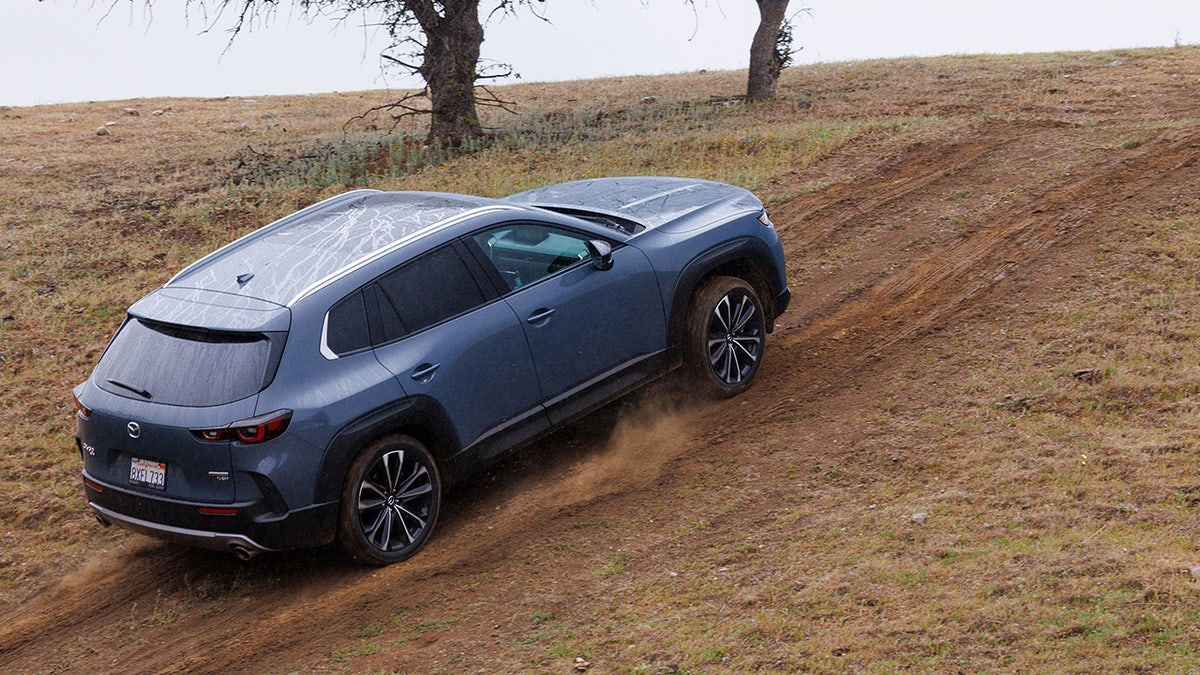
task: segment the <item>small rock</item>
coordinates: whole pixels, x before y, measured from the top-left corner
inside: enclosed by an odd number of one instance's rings
[[[654,104],[657,100],[657,96],[645,96],[640,99],[640,103],[645,105]]]
[[[243,123],[238,125],[234,130],[239,133],[247,131],[249,128],[249,124]]]
[[[1040,396],[1028,396],[1016,394],[1005,394],[1001,401],[996,404],[998,407],[1017,412],[1028,412],[1040,401]]]
[[[590,662],[582,657],[576,657],[574,663],[574,670],[577,672],[584,672],[588,670],[591,666]]]
[[[122,114],[126,116],[138,116],[140,115],[139,111],[133,108],[123,108]]]
[[[109,121],[105,123],[105,126],[109,127],[117,125],[117,121]]]
[[[1075,379],[1087,382],[1094,382],[1101,378],[1102,372],[1100,368],[1092,367],[1080,368],[1071,372],[1071,376]]]
[[[157,109],[151,112],[152,116],[160,116],[164,114],[164,110],[160,109]]]
[[[1190,575],[1194,578],[1200,578],[1200,565],[1197,565],[1190,568]]]
[[[101,136],[105,136],[110,135],[110,131],[107,126],[101,126],[96,129],[96,135]]]
[[[928,514],[924,512],[919,512],[912,514],[911,519],[912,522],[919,525],[924,525],[928,518]]]

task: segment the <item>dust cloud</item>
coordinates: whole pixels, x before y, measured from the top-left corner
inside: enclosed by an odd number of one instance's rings
[[[521,526],[537,515],[545,516],[610,495],[647,486],[660,477],[668,465],[694,448],[697,428],[710,404],[701,403],[673,392],[652,390],[645,392],[622,404],[606,440],[586,444],[579,458],[557,470],[539,471],[511,486],[495,508],[496,520]],[[538,444],[537,452],[554,452],[555,437]]]
[[[640,402],[640,407],[623,411],[603,449],[593,454],[574,468],[564,481],[555,486],[560,503],[580,503],[630,488],[646,486],[660,476],[666,464],[685,453],[692,445],[695,430],[693,422],[700,413],[696,407],[679,403],[663,394]]]

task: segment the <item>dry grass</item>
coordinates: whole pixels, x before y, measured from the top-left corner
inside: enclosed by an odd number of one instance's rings
[[[1131,222],[1043,304],[1010,307],[927,343],[874,385],[867,402],[811,402],[739,443],[764,443],[759,460],[682,469],[674,498],[643,517],[580,522],[587,544],[542,539],[525,548],[514,578],[481,571],[448,592],[474,593],[476,605],[401,608],[330,645],[330,668],[389,669],[406,646],[439,637],[449,645],[487,645],[487,663],[506,671],[564,669],[578,656],[602,661],[607,672],[957,671],[1193,671],[1200,660],[1200,599],[1192,570],[1200,565],[1195,523],[1200,494],[1199,354],[1200,208],[1189,196]],[[677,174],[740,183],[775,203],[859,176],[905,151],[997,118],[1096,129],[1105,151],[1133,150],[1167,128],[1194,127],[1200,115],[1175,89],[1197,86],[1200,52],[1179,50],[953,58],[820,65],[786,73],[781,102],[753,107],[727,101],[741,88],[741,74],[714,73],[507,87],[521,114],[488,117],[496,138],[461,155],[381,133],[388,120],[342,123],[381,99],[379,93],[217,100],[149,100],[0,110],[0,490],[0,598],[13,607],[95,551],[127,536],[93,527],[79,489],[70,388],[86,376],[127,306],[210,249],[311,201],[357,186],[455,191],[497,196],[557,181],[613,174]],[[896,216],[944,219],[947,240],[981,226],[975,215],[1037,187],[1017,184],[1003,191],[965,185],[945,193],[944,211]],[[487,600],[511,603],[528,585],[547,584],[546,566],[563,565],[558,581],[576,592],[522,601],[496,641],[470,633],[470,626],[492,622]],[[813,264],[814,273],[855,263],[870,241],[839,242]],[[165,598],[153,615],[168,623],[189,610],[187,599]],[[762,508],[751,529],[726,527],[731,514]],[[817,161],[827,170],[821,182],[794,180]],[[1046,179],[1062,177],[1075,165],[1046,165]],[[760,495],[763,473],[779,493]]]

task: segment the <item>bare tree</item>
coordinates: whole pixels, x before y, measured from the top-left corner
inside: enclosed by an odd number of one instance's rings
[[[756,0],[760,14],[760,22],[753,39],[750,52],[750,61],[747,88],[747,99],[754,101],[766,101],[775,99],[779,76],[791,59],[791,27],[787,20],[787,11],[789,0]]]
[[[408,48],[407,53],[397,56],[385,53],[384,58],[422,77],[426,84],[425,90],[380,108],[398,112],[397,118],[427,111],[431,115],[429,139],[457,144],[483,134],[476,107],[476,85],[479,78],[480,49],[484,38],[484,30],[479,18],[480,0],[410,0],[379,2],[368,0],[353,0],[362,4],[366,10],[383,10],[382,22],[393,38],[392,49]],[[429,108],[420,107],[423,98],[428,98]],[[406,58],[420,58],[420,63],[409,63]]]
[[[343,21],[360,15],[367,24],[384,27],[392,38],[392,45],[380,56],[389,63],[401,66],[422,77],[426,85],[423,90],[369,111],[391,113],[397,121],[407,116],[428,114],[431,118],[428,139],[455,145],[483,134],[476,104],[505,106],[503,102],[478,81],[508,75],[504,67],[497,73],[481,72],[480,51],[485,32],[479,18],[480,0],[184,0],[189,16],[198,15],[208,31],[225,26],[231,41],[243,32],[267,25],[281,7],[293,7],[309,17],[324,15]],[[512,13],[520,5],[541,4],[545,0],[497,0],[491,13]],[[126,3],[131,7],[141,2],[149,12],[156,0],[103,0],[110,3],[109,10]]]

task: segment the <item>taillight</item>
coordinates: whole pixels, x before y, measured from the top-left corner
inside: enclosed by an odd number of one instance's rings
[[[83,405],[75,394],[73,392],[73,400],[76,407],[79,417],[85,420],[89,418],[92,412],[92,410]]]
[[[246,420],[235,422],[225,427],[204,429],[191,429],[192,434],[201,441],[214,442],[224,442],[236,440],[248,444],[261,443],[277,437],[285,431],[291,419],[292,411],[284,409]]]
[[[773,227],[773,224],[769,217],[767,210],[763,209],[760,213],[757,219],[760,223],[768,227]]]

